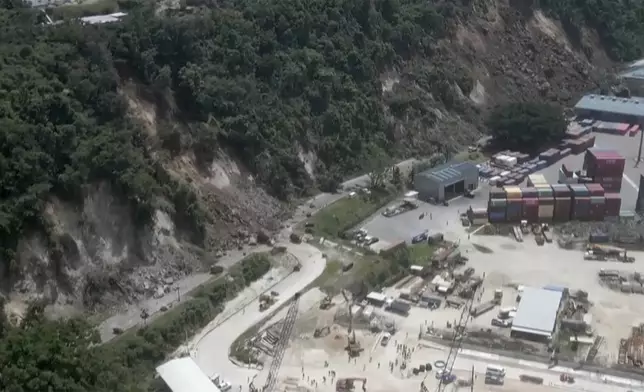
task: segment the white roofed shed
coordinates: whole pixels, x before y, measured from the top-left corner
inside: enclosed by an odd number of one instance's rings
[[[551,338],[554,331],[559,310],[563,295],[563,292],[530,287],[524,287],[519,305],[512,326],[512,334],[519,334],[523,336],[530,335],[535,338]]]
[[[173,392],[221,392],[209,378],[189,356],[171,360],[157,367],[156,370],[159,375]]]

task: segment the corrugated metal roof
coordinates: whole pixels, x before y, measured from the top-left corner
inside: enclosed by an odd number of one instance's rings
[[[626,72],[621,73],[620,76],[623,78],[638,79],[644,79],[644,68],[635,68],[637,69],[632,69]]]
[[[453,181],[458,180],[463,176],[463,172],[469,169],[472,170],[478,170],[474,164],[470,162],[464,162],[460,163],[447,163],[427,170],[420,174],[428,178],[430,178],[444,184],[448,184]]]
[[[534,331],[539,334],[550,334],[554,329],[558,311],[563,294],[562,292],[548,290],[529,287],[525,287],[523,291],[517,312],[512,325],[512,330],[523,331]]]
[[[203,373],[196,363],[189,357],[184,357],[169,361],[156,368],[157,372],[173,392],[221,392],[208,377],[207,375]]]
[[[587,110],[613,113],[618,114],[638,116],[644,117],[644,97],[639,97],[623,98],[611,96],[595,95],[587,95],[582,97],[575,106],[575,109]]]

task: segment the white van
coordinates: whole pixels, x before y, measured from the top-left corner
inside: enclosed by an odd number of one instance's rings
[[[494,365],[487,365],[486,372],[486,377],[487,375],[494,376],[505,376],[505,368],[500,366]]]

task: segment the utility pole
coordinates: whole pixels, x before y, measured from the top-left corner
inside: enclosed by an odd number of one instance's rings
[[[471,385],[470,392],[474,392],[474,383],[475,377],[474,370],[474,366],[472,366],[471,377]]]
[[[644,140],[644,129],[641,129],[641,124],[640,126],[640,141],[638,151],[638,155],[637,160],[635,164],[635,167],[639,167],[638,166],[641,161],[642,153],[642,148]]]

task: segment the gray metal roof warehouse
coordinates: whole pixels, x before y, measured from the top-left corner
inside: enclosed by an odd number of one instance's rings
[[[512,331],[550,337],[554,331],[559,308],[564,292],[530,287],[525,287],[521,295],[521,300],[515,317],[512,324]]]
[[[580,111],[603,112],[629,116],[644,117],[644,97],[638,97],[624,98],[611,96],[597,95],[587,95],[582,97],[575,106],[575,110]]]
[[[444,185],[449,185],[456,181],[459,181],[465,171],[472,170],[478,173],[478,169],[475,164],[468,162],[463,162],[461,163],[447,163],[427,170],[418,174],[419,176],[423,176],[441,183]]]

